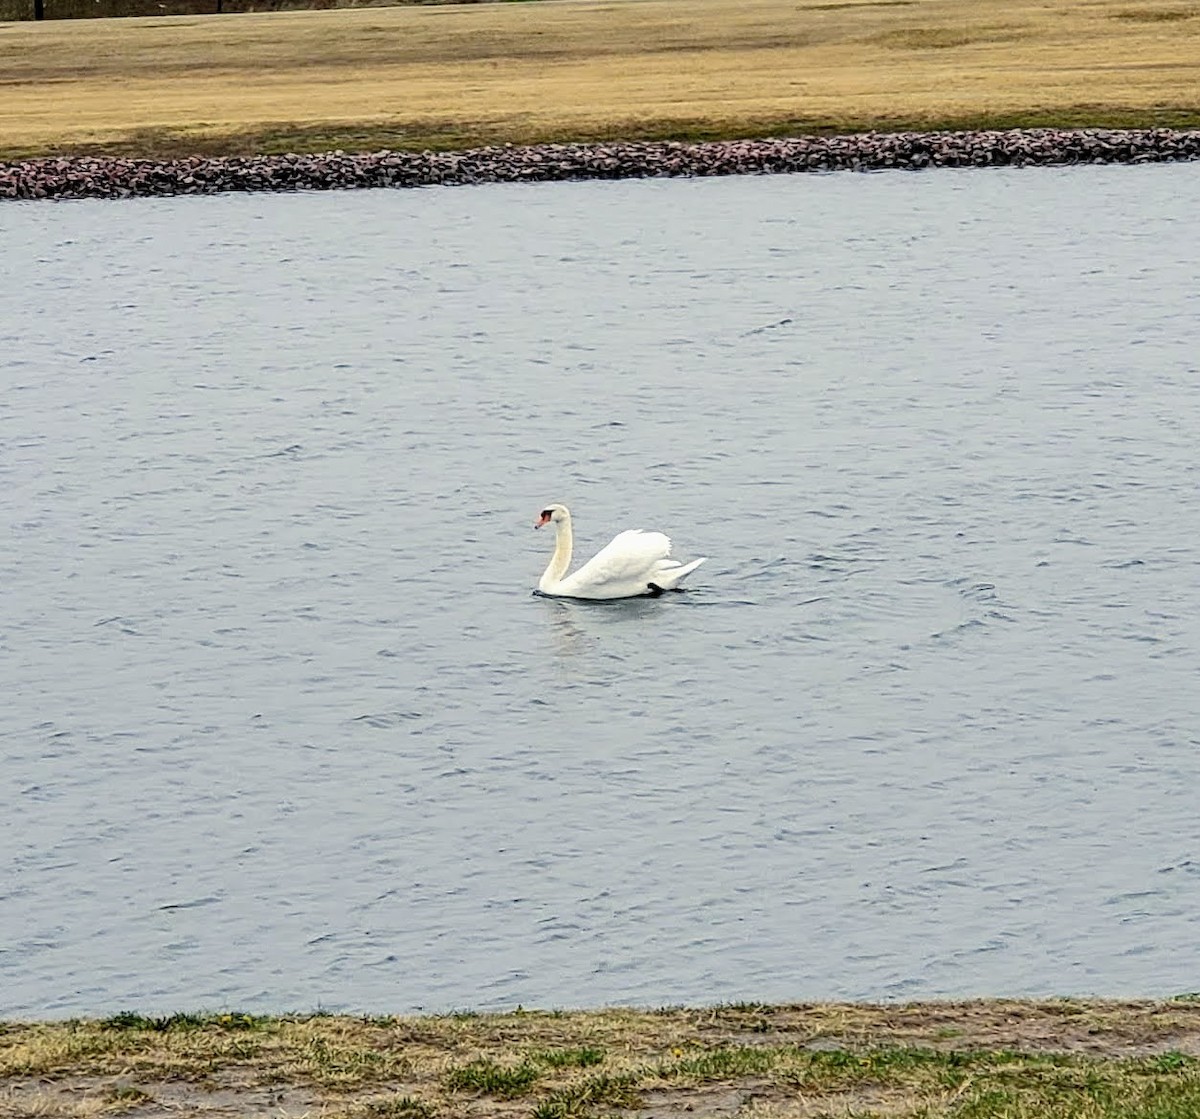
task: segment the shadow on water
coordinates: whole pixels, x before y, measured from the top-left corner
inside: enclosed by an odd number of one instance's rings
[[[669,594],[656,597],[648,596],[609,600],[568,599],[549,596],[535,591],[532,596],[544,602],[555,618],[573,621],[586,619],[601,624],[620,624],[656,616],[672,602],[683,598],[681,593]]]
[[[547,617],[556,653],[561,656],[575,656],[594,648],[604,634],[615,638],[618,634],[633,636],[641,623],[656,623],[671,605],[684,600],[686,593],[675,593],[657,597],[644,597],[605,601],[557,598],[534,593]]]
[[[654,617],[669,604],[683,599],[686,593],[680,591],[654,596],[645,593],[639,598],[592,599],[588,598],[559,598],[534,590],[533,597],[560,611],[559,616],[571,617],[573,611],[580,611],[582,617],[592,617],[609,622],[627,622],[635,618]]]

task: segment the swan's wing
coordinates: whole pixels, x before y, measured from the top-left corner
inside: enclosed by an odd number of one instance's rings
[[[588,597],[619,597],[626,595],[644,593],[656,570],[666,561],[673,566],[673,562],[668,560],[671,544],[666,534],[639,530],[628,530],[619,534],[580,569],[563,581],[560,590],[568,595],[586,593]]]

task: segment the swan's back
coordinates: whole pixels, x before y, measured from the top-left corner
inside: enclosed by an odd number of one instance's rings
[[[664,567],[672,568],[678,565],[669,559],[671,541],[664,533],[633,529],[622,532],[577,571],[562,581],[558,593],[589,598],[619,598],[646,594],[657,573]]]

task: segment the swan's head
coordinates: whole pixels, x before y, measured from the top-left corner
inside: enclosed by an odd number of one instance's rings
[[[558,524],[565,520],[569,520],[569,511],[565,506],[558,504],[547,505],[542,511],[534,527],[539,528],[549,523]]]

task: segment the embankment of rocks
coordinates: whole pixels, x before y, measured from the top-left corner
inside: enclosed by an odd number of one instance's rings
[[[197,157],[163,160],[98,157],[43,158],[0,164],[0,199],[115,198],[246,191],[285,191],[659,177],[687,177],[827,171],[1165,162],[1200,159],[1200,131],[1074,129],[1030,129],[1026,130],[875,134],[709,142],[640,142],[490,147],[451,153],[386,151],[360,154],[334,153],[243,157]]]

